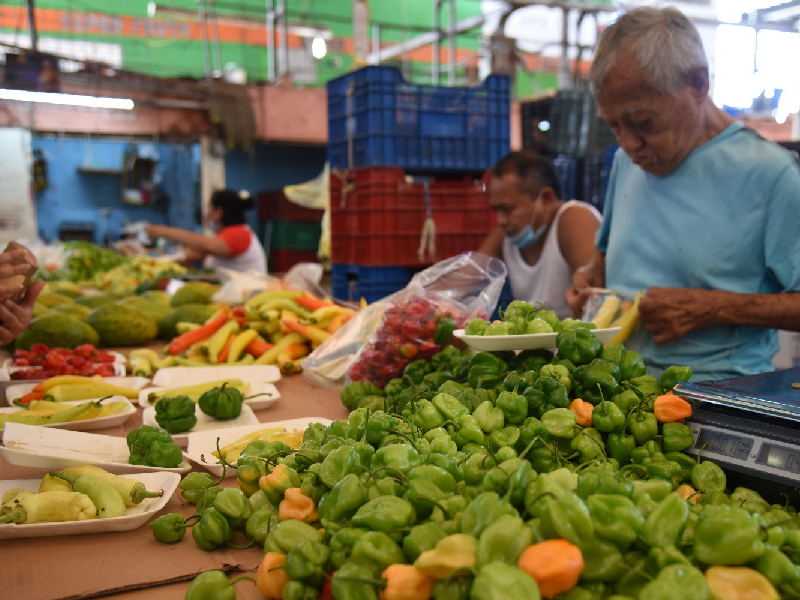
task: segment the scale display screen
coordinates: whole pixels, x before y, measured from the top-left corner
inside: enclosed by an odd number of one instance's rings
[[[800,475],[800,452],[781,446],[774,445],[764,442],[762,446],[757,458],[756,463],[787,471]]]
[[[700,433],[695,444],[695,448],[700,449],[704,448],[709,451],[725,456],[743,461],[747,460],[754,445],[754,439],[703,429]],[[800,452],[795,460],[800,461]],[[800,462],[797,462],[798,467],[800,468]]]

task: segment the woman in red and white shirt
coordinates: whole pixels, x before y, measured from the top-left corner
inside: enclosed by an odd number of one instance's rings
[[[256,235],[245,222],[245,211],[254,207],[254,202],[248,193],[226,189],[214,192],[206,218],[207,225],[217,233],[213,237],[177,228],[158,225],[149,225],[146,230],[151,239],[160,238],[170,239],[183,245],[187,261],[203,260],[204,267],[211,268],[221,267],[240,272],[253,270],[266,273],[266,259],[264,250]]]

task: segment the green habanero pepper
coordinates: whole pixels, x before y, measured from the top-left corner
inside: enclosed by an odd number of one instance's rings
[[[344,386],[340,393],[340,398],[344,406],[350,411],[355,408],[356,401],[366,396],[383,395],[384,393],[378,386],[371,382],[365,381],[355,381]]]
[[[679,597],[683,600],[708,600],[708,586],[702,571],[693,566],[684,564],[671,564],[660,571],[656,578],[643,586],[638,596],[639,600],[666,600],[672,598]]]
[[[318,475],[323,484],[331,488],[346,475],[352,472],[359,461],[359,456],[356,450],[351,446],[342,446],[330,452],[323,461],[322,466]],[[289,487],[300,487],[293,485]]]
[[[541,367],[539,374],[539,377],[550,377],[555,378],[558,382],[566,387],[568,391],[571,391],[572,385],[571,373],[565,366],[557,364],[548,364]]]
[[[186,530],[191,525],[187,525],[182,515],[178,513],[168,513],[157,518],[148,525],[152,532],[155,539],[162,543],[176,543],[180,541],[184,538]]]
[[[331,588],[332,596],[338,600],[378,600],[378,595],[375,588],[377,582],[372,580],[376,576],[370,568],[364,565],[349,561],[343,564],[338,570],[333,573],[331,580]]]
[[[589,467],[580,472],[578,479],[577,492],[580,497],[585,501],[591,496],[596,494],[605,495],[617,495],[628,498],[632,497],[633,489],[633,483],[617,472],[604,468],[595,468]]]
[[[618,343],[605,346],[599,358],[601,358],[617,365],[620,369],[619,381],[627,381],[646,374],[646,368],[643,360],[640,354],[625,349],[624,345]]]
[[[638,409],[629,416],[627,428],[629,433],[632,434],[638,446],[644,445],[650,439],[658,435],[658,422],[654,414],[640,409]]]
[[[621,466],[630,463],[632,453],[636,446],[636,440],[632,435],[620,433],[612,433],[608,435],[607,442],[608,457],[617,460]]]
[[[496,404],[497,408],[502,410],[506,422],[512,424],[517,425],[523,422],[528,415],[528,403],[525,397],[513,391],[503,391],[498,395]]]
[[[512,566],[516,566],[520,556],[525,549],[533,543],[533,531],[528,528],[520,517],[509,515],[503,515],[487,527],[481,534],[478,543],[475,564],[475,569],[480,569],[491,562],[500,561]]]
[[[484,440],[484,435],[478,420],[472,415],[466,414],[458,416],[454,420],[453,431],[452,438],[460,450],[467,444],[472,443],[482,444]]]
[[[362,483],[354,473],[349,473],[335,483],[330,492],[324,495],[319,505],[320,516],[324,516],[331,521],[335,522],[351,518],[361,506],[367,502],[367,491]]]
[[[221,545],[229,542],[233,536],[233,532],[228,521],[224,515],[213,507],[204,511],[199,521],[192,526],[192,536],[199,548],[205,551],[211,551]]]
[[[182,433],[188,431],[195,426],[197,422],[195,402],[187,396],[179,396],[171,398],[163,398],[157,401],[155,405],[155,419],[159,426],[171,434],[178,433]]]
[[[612,494],[596,494],[586,498],[586,505],[592,518],[596,534],[601,537],[615,544],[620,550],[625,551],[642,532],[645,525],[645,519],[638,511],[630,498],[624,496]]]
[[[423,387],[427,387],[428,389],[438,391],[441,386],[447,382],[452,380],[452,374],[448,371],[434,371],[422,377],[423,379],[420,385]]]
[[[475,410],[472,415],[474,417],[482,431],[489,434],[497,430],[502,429],[505,423],[505,417],[503,411],[488,400],[481,403]]]
[[[586,364],[577,367],[572,374],[574,382],[573,395],[595,405],[604,400],[609,400],[622,391],[619,384],[620,371],[618,366],[613,363],[597,358]]]
[[[286,556],[284,566],[286,574],[291,580],[298,581],[314,586],[323,586],[328,571],[327,565],[331,555],[330,547],[321,542],[309,540],[303,540],[290,550]]]
[[[447,536],[439,525],[433,522],[427,522],[412,527],[408,534],[403,538],[402,547],[405,557],[409,563],[413,563],[423,552],[434,549],[440,540]]]
[[[470,320],[465,329],[465,334],[472,336],[478,336],[483,335],[484,332],[489,325],[489,321],[477,317]]]
[[[215,485],[206,489],[204,494],[196,504],[195,509],[197,514],[203,514],[206,509],[213,507],[213,503],[217,495],[224,489],[217,485]]]
[[[611,401],[616,404],[623,414],[627,415],[636,407],[641,403],[642,399],[632,389],[628,389],[611,397]]]
[[[314,527],[302,521],[295,519],[287,519],[278,523],[270,532],[267,537],[264,544],[265,552],[278,552],[286,554],[294,547],[304,540],[309,540],[322,543],[324,539],[323,533]]]
[[[605,433],[621,433],[624,429],[626,421],[626,416],[616,404],[612,401],[604,400],[597,404],[593,410],[592,415],[592,424],[596,429]]]
[[[498,321],[494,321],[489,324],[484,330],[482,335],[487,336],[491,336],[500,335],[505,336],[511,334],[510,328],[508,322]]]
[[[227,487],[217,494],[213,504],[214,508],[225,516],[230,524],[232,529],[236,530],[240,530],[244,529],[248,519],[252,515],[253,510],[248,498],[244,492],[239,488],[233,487]]]
[[[660,379],[661,386],[665,391],[672,390],[678,382],[688,382],[691,378],[693,374],[692,368],[687,366],[671,366],[662,372]]]
[[[133,430],[127,434],[126,440],[130,453],[128,462],[132,464],[168,468],[174,468],[179,466],[183,460],[182,450],[174,442],[169,434],[155,427],[143,424],[140,428]]]
[[[678,463],[682,469],[681,481],[686,482],[690,480],[691,472],[692,468],[698,463],[694,458],[682,452],[665,452],[664,456],[666,460]]]
[[[367,532],[365,530],[351,527],[344,527],[333,534],[330,538],[329,545],[331,549],[331,554],[330,561],[333,568],[338,569],[348,560],[352,552],[352,548],[357,540]]]
[[[405,555],[400,547],[387,533],[376,531],[369,531],[360,536],[353,546],[350,561],[357,564],[363,565],[370,569],[375,577],[379,576],[390,564],[405,564]]]
[[[489,525],[504,515],[519,516],[518,511],[508,502],[504,500],[495,492],[482,492],[472,499],[462,514],[461,521],[461,533],[478,538]]]
[[[557,538],[564,538],[585,551],[595,537],[594,525],[586,504],[574,493],[565,493],[556,499],[549,495],[540,501],[542,505],[540,514],[542,531],[546,538],[550,539]]]
[[[628,381],[628,383],[645,397],[656,397],[663,395],[664,391],[659,382],[653,375],[642,375]]]
[[[443,416],[444,416],[446,420],[452,420],[459,416],[469,414],[467,407],[453,396],[446,393],[439,393],[430,401]]]
[[[232,387],[227,387],[227,382],[220,387],[210,390],[201,395],[198,401],[198,405],[203,412],[214,419],[223,420],[231,420],[236,418],[240,415],[244,399],[240,391],[236,388]]]
[[[478,572],[473,582],[470,592],[470,600],[500,600],[511,598],[518,600],[540,600],[540,595],[538,587],[534,579],[524,571],[500,561],[496,561],[485,565]]]
[[[605,456],[605,446],[602,435],[598,430],[592,427],[588,427],[581,430],[580,433],[573,437],[570,443],[570,448],[580,454],[580,461],[585,462],[601,456]]]
[[[192,504],[196,504],[202,497],[205,493],[206,489],[215,485],[215,483],[209,474],[195,471],[188,474],[183,478],[179,484],[181,490],[181,494],[186,500]]]
[[[413,507],[409,501],[395,496],[383,495],[367,502],[358,508],[351,520],[352,526],[368,528],[377,531],[389,531],[409,526],[415,522],[416,514]]]
[[[445,317],[439,317],[437,320],[433,338],[435,343],[440,346],[444,346],[450,343],[452,338],[452,335],[456,328],[456,324],[452,319]]]
[[[263,460],[257,457],[251,456],[244,458],[240,458],[237,462],[236,475],[239,486],[249,497],[260,490],[259,481],[262,476],[266,475],[266,468]]]
[[[502,382],[508,371],[508,366],[506,362],[492,354],[487,352],[481,352],[472,357],[469,364],[468,384],[470,388],[486,388],[490,389],[495,387]]]
[[[267,507],[254,511],[248,519],[245,526],[245,532],[259,544],[263,545],[270,531],[276,527],[279,521],[277,512],[274,508]]]
[[[690,478],[693,486],[697,490],[704,493],[716,491],[725,491],[727,484],[727,479],[725,473],[716,463],[706,460],[692,467]]]
[[[677,546],[689,516],[689,510],[688,503],[676,494],[669,494],[650,512],[645,521],[645,526],[641,536],[644,542],[652,547]]]
[[[236,594],[233,584],[243,579],[254,581],[251,577],[243,576],[230,580],[224,572],[220,570],[210,570],[201,573],[193,579],[186,592],[185,600],[235,600]]]
[[[570,439],[574,438],[577,432],[577,422],[575,413],[566,408],[556,408],[545,413],[540,419],[547,429],[550,437],[566,439]]]
[[[603,345],[590,330],[581,328],[576,329],[563,329],[558,332],[556,340],[559,360],[564,359],[569,360],[577,366],[584,365],[589,363],[600,355],[603,349]]]
[[[758,558],[765,552],[765,546],[761,538],[761,529],[756,517],[744,509],[733,506],[704,506],[695,530],[693,553],[696,560],[707,565],[741,565]]]
[[[609,582],[617,580],[621,575],[627,571],[628,567],[623,561],[622,554],[616,545],[608,540],[595,536],[583,550],[584,560],[584,568],[580,576],[584,586],[591,582]],[[599,597],[603,597],[602,593]]]
[[[694,443],[691,430],[687,425],[676,422],[670,422],[662,424],[663,446],[664,452],[678,452],[684,450],[689,447]]]
[[[398,443],[383,446],[377,450],[370,463],[370,469],[376,476],[380,477],[386,475],[395,475],[394,471],[398,471],[405,474],[414,467],[422,464],[422,460],[418,451],[409,444]]]
[[[673,488],[677,488],[680,484],[683,476],[683,470],[681,465],[677,462],[664,460],[658,460],[645,465],[648,476],[655,478],[667,480],[672,484]]]

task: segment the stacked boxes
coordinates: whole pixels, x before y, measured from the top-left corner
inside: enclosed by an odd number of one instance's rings
[[[331,225],[331,250],[334,297],[341,300],[378,299],[403,288],[410,279],[408,268],[418,269],[469,250],[476,250],[495,224],[482,174],[510,150],[510,79],[503,76],[491,76],[474,88],[444,88],[406,83],[397,68],[370,66],[328,82],[328,94]],[[436,226],[431,246],[423,234],[428,216]]]
[[[258,197],[259,220],[268,221],[267,228],[269,235],[269,247],[268,251],[269,263],[268,268],[270,272],[285,272],[299,262],[317,262],[317,254],[321,231],[321,222],[323,211],[305,208],[288,200],[282,190],[261,192]]]

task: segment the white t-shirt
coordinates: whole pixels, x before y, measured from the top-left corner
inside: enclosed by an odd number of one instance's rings
[[[254,232],[245,224],[223,229],[218,236],[224,239],[233,250],[242,242],[241,229],[245,229],[249,236],[249,243],[244,251],[228,257],[214,256],[209,255],[204,259],[203,266],[207,268],[221,267],[239,272],[244,272],[252,270],[262,273],[267,273],[266,257],[263,247]]]
[[[561,215],[570,206],[579,205],[589,207],[599,220],[603,217],[591,204],[575,200],[571,200],[564,203],[557,212],[547,232],[544,247],[539,261],[534,265],[529,265],[522,256],[519,248],[512,244],[506,237],[503,241],[502,255],[508,270],[508,278],[514,299],[537,303],[546,303],[549,310],[554,310],[560,319],[573,316],[572,309],[566,304],[565,295],[572,283],[572,272],[560,249],[558,237],[558,226]]]

